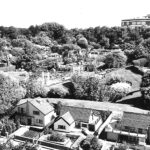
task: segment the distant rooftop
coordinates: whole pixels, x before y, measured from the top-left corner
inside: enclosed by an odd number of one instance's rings
[[[122,21],[135,20],[150,20],[150,14],[147,15],[142,17],[131,18],[129,19],[123,19]]]

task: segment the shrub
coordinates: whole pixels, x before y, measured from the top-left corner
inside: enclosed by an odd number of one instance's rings
[[[0,126],[1,130],[2,128],[1,135],[6,136],[6,132],[9,134],[13,133],[16,129],[16,125],[12,120],[8,120],[8,118],[3,118],[0,123],[1,124],[1,128]]]
[[[52,97],[63,98],[68,96],[69,94],[69,92],[67,88],[63,86],[59,86],[55,87],[51,87],[49,92],[48,93],[48,97]]]
[[[64,142],[66,138],[64,135],[56,132],[54,132],[49,136],[48,135],[47,140],[52,141],[60,142]]]
[[[144,103],[148,105],[145,105],[149,107],[150,101],[150,72],[147,72],[143,75],[142,80],[140,88],[141,87],[140,89],[142,94],[143,100],[144,98]]]
[[[87,48],[88,46],[88,42],[86,38],[82,37],[78,39],[80,40],[77,41],[77,43],[81,48]]]
[[[26,97],[31,97],[32,98],[41,96],[39,97],[46,97],[48,93],[48,89],[45,87],[44,86],[42,83],[42,81],[37,81],[39,80],[35,79],[30,78],[27,83],[26,86],[27,94],[26,92]]]
[[[7,74],[3,73],[4,74],[0,74],[0,96],[1,108],[0,113],[6,113],[7,111],[8,110],[12,108],[12,107],[16,102],[24,97],[25,92],[19,84],[18,80],[14,78],[8,76]]]
[[[111,85],[118,82],[125,82],[125,80],[124,76],[121,75],[117,73],[112,73],[111,75],[106,78],[106,83],[107,85]]]
[[[122,53],[108,53],[110,54],[106,55],[106,59],[104,61],[106,68],[118,68],[122,67],[126,65],[127,57]]]
[[[133,60],[132,62],[134,66],[139,66],[146,67],[148,65],[148,61],[147,58],[139,58],[141,59]]]
[[[26,137],[33,138],[39,136],[39,132],[34,131],[30,130],[26,132],[22,135]]]

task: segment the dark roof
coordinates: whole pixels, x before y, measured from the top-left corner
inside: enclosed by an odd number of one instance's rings
[[[95,113],[96,115],[96,112],[101,112],[99,111],[98,111],[86,108],[75,107],[71,106],[65,106],[63,105],[61,109],[61,114],[60,115],[62,116],[69,111],[75,121],[87,122],[88,123],[89,122],[89,118],[91,113],[91,111]]]
[[[121,121],[121,125],[124,126],[139,128],[143,129],[147,129],[150,124],[150,115],[148,114],[144,114],[130,113],[125,112]]]

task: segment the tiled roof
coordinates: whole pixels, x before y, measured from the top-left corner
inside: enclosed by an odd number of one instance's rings
[[[87,122],[88,123],[89,122],[89,118],[92,110],[94,113],[98,111],[86,108],[84,108],[69,106],[65,106],[63,105],[61,109],[61,114],[60,115],[62,116],[67,112],[69,111],[75,121]]]
[[[148,114],[144,114],[130,113],[125,112],[121,121],[121,125],[124,126],[139,128],[143,129],[147,129],[150,124],[150,115]]]
[[[17,106],[21,105],[27,102],[28,99],[24,99],[20,100],[17,104]]]
[[[27,101],[33,105],[35,107],[41,112],[45,115],[52,111],[53,110],[54,110],[53,106],[49,103],[50,102],[45,99],[37,98],[33,99],[23,99],[18,102],[17,106],[21,105],[27,102]]]
[[[71,112],[68,112],[66,113],[62,116],[60,117],[63,118],[70,126],[74,121],[74,120],[71,114],[69,113]]]
[[[35,107],[39,110],[45,115],[54,110],[53,106],[45,99],[40,99],[36,98],[38,99],[33,99],[30,101],[29,102]]]

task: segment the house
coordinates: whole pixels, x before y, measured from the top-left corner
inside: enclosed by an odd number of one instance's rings
[[[73,130],[74,128],[78,128],[79,129],[84,128],[88,129],[88,130],[93,132],[97,130],[98,128],[102,123],[102,119],[100,113],[100,111],[98,111],[86,108],[82,108],[73,106],[65,106],[63,105],[61,109],[60,117],[58,119],[54,124],[54,130],[69,132]]]
[[[145,114],[131,113],[124,112],[123,117],[119,119],[113,118],[110,123],[105,129],[105,131],[107,134],[107,140],[109,140],[117,142],[121,142],[125,141],[128,143],[139,145],[145,145],[147,139],[148,141],[150,140],[149,136],[150,130],[149,131],[150,120],[150,116],[149,114]]]
[[[36,98],[34,99],[23,99],[18,103],[16,108],[15,109],[16,113],[16,117],[20,119],[20,123],[30,125],[40,126],[43,127],[50,123],[54,118],[55,116],[54,108],[53,107],[46,99]]]

